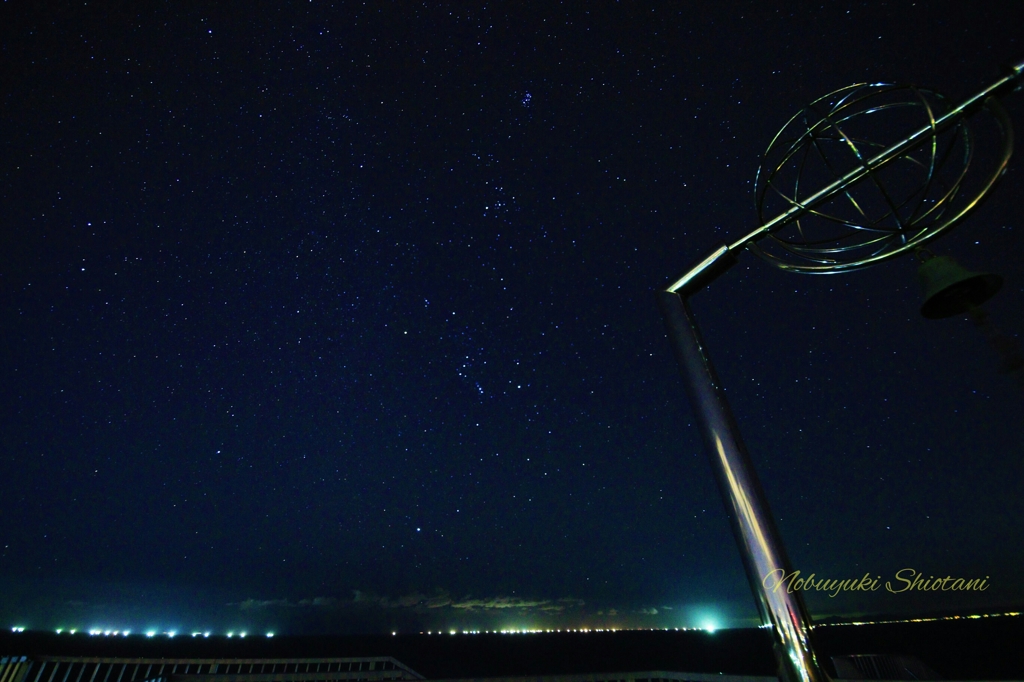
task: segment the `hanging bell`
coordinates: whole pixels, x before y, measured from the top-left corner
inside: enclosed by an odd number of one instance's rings
[[[993,296],[1002,287],[1003,279],[998,274],[972,272],[961,266],[948,256],[931,256],[922,262],[918,269],[918,278],[924,294],[924,302],[921,308],[921,313],[925,318],[938,319],[966,313],[974,306],[978,306]]]

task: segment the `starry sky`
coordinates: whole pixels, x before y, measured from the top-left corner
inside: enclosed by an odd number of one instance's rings
[[[375,632],[455,627],[671,627],[752,624],[757,613],[652,293],[716,244],[757,227],[753,178],[776,131],[805,103],[852,82],[920,83],[959,99],[1000,77],[1000,66],[1024,56],[1016,2],[367,3],[8,2],[0,6],[0,624],[45,628],[277,629],[286,632]],[[997,369],[998,357],[967,319],[924,320],[912,257],[825,278],[785,273],[746,253],[737,266],[692,301],[796,569],[826,577],[893,576],[899,569],[990,580],[984,593],[807,595],[813,615],[1002,609],[1024,603],[1019,567],[1024,559],[1024,392]],[[1011,339],[1024,333],[1020,158],[987,203],[932,250],[1006,279],[986,309]],[[1004,100],[1017,129],[1024,130],[1024,96]]]

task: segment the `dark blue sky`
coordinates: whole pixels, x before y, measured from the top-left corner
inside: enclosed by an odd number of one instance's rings
[[[739,623],[756,616],[739,558],[654,302],[653,292],[720,240],[740,237],[756,225],[752,184],[761,154],[781,125],[806,102],[851,82],[884,80],[922,84],[961,98],[999,76],[999,65],[1024,56],[1015,3],[802,3],[779,9],[765,3],[450,4],[330,3],[13,3],[0,4],[0,445],[0,624],[39,627],[275,628],[298,632],[530,625],[663,626]],[[693,303],[796,568],[835,578],[902,570],[991,579],[985,594],[810,596],[815,615],[1016,606],[1024,600],[1018,569],[1022,561],[1022,395],[968,320],[924,321],[910,257],[847,276],[787,275],[748,255]],[[1007,280],[987,309],[1008,336],[1024,332],[1019,158],[988,203],[935,249]],[[1020,130],[1024,96],[1005,100]]]

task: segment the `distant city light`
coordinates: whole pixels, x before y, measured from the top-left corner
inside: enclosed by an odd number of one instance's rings
[[[950,620],[973,619],[1004,617],[1018,617],[1024,614],[1024,612],[1014,612],[987,614],[956,615],[948,616],[873,621],[857,621],[815,624],[813,627],[830,627],[855,625],[870,625],[927,622]]]
[[[496,630],[483,630],[452,628],[445,630],[420,632],[420,634],[437,635],[447,634],[451,636],[459,635],[496,634],[512,635],[570,633],[603,633],[634,630],[633,629],[616,627],[598,628],[585,627],[560,629],[523,627],[519,626]],[[1013,611],[1002,613],[967,614],[948,616],[870,621],[850,621],[815,625],[814,627],[830,627],[856,625],[875,625],[891,623],[910,623],[946,620],[979,619],[999,617],[1017,617],[1024,616],[1022,612]],[[689,631],[700,630],[712,635],[724,627],[716,619],[706,618],[698,626],[667,628],[640,628],[644,630]],[[91,636],[119,636],[128,637],[132,631],[128,629],[105,629],[93,628],[83,631]],[[157,630],[147,630],[142,633],[150,639],[160,634],[172,638],[181,633],[175,630],[161,631]],[[73,635],[77,633],[78,629],[60,627],[53,630],[57,635],[66,634]],[[214,632],[196,630],[189,632],[193,638],[198,637],[209,638]],[[245,631],[230,631],[224,634],[229,638],[237,637],[244,638],[249,634]],[[25,626],[17,625],[10,628],[12,633],[21,633],[27,631]],[[277,634],[273,631],[266,631],[265,638],[272,638]],[[392,636],[397,636],[398,631],[391,631]],[[758,627],[772,627],[763,624]]]

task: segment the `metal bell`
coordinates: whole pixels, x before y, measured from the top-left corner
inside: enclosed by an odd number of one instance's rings
[[[938,319],[967,313],[971,307],[980,305],[997,293],[1003,283],[1003,278],[997,274],[972,272],[961,266],[948,256],[933,256],[922,262],[918,269],[918,278],[922,288],[924,297],[921,313],[925,318]]]

